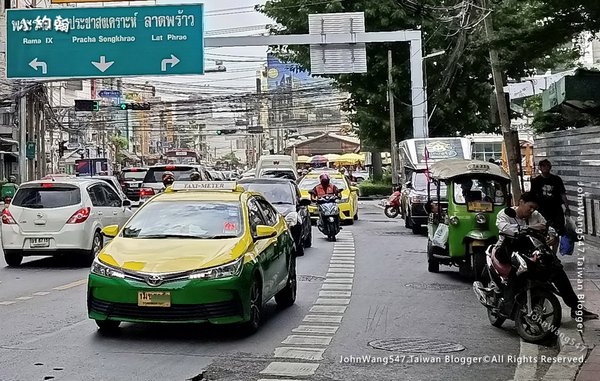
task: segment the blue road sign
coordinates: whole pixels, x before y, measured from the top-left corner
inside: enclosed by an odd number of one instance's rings
[[[37,9],[7,11],[7,78],[63,78],[86,77],[114,77],[127,76],[204,74],[203,8],[201,4],[190,5],[127,7]]]
[[[120,98],[121,96],[121,91],[117,90],[102,90],[98,92],[98,95],[103,98]]]

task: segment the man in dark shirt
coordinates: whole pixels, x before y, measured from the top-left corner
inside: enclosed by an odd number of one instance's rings
[[[557,232],[561,236],[565,234],[565,214],[570,216],[570,210],[566,195],[566,190],[562,180],[559,176],[549,173],[552,167],[549,160],[545,159],[539,162],[540,175],[531,180],[531,191],[539,201],[539,211],[548,222]],[[564,213],[562,207],[563,203],[565,207]]]

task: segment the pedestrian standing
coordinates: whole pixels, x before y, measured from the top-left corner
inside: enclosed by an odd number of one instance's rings
[[[571,212],[568,203],[565,187],[562,178],[550,172],[552,167],[551,162],[545,159],[538,163],[541,174],[531,180],[531,192],[536,196],[539,206],[539,211],[547,221],[549,226],[552,226],[557,232],[561,236],[565,234],[565,215],[569,216]]]

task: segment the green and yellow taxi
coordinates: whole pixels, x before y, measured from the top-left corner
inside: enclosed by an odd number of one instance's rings
[[[100,330],[114,330],[123,322],[188,323],[241,324],[248,333],[255,332],[260,325],[264,304],[273,297],[280,306],[291,306],[296,300],[296,269],[292,237],[284,219],[260,194],[247,192],[234,182],[199,182],[176,182],[164,192],[155,196],[142,206],[120,230],[117,226],[104,227],[103,234],[112,239],[97,256],[90,271],[88,283],[88,316],[97,323]]]
[[[340,220],[352,224],[356,220],[358,220],[358,188],[350,184],[345,176],[337,172],[327,172],[330,178],[331,183],[335,185],[338,189],[343,189],[342,194],[342,198],[339,203],[340,213]],[[316,186],[319,184],[319,177],[321,173],[308,173],[299,183],[302,198],[310,198],[309,192]],[[316,204],[311,204],[309,207],[309,212],[312,220],[318,220],[318,208]]]

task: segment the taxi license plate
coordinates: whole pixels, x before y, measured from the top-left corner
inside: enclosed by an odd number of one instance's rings
[[[468,211],[471,212],[492,212],[493,210],[493,204],[488,202],[474,201],[476,202],[469,202],[467,206]]]
[[[171,307],[171,297],[170,292],[159,292],[140,291],[138,294],[138,306],[151,307]]]
[[[49,247],[50,245],[50,238],[31,238],[30,241],[30,247],[33,248],[38,248]]]

